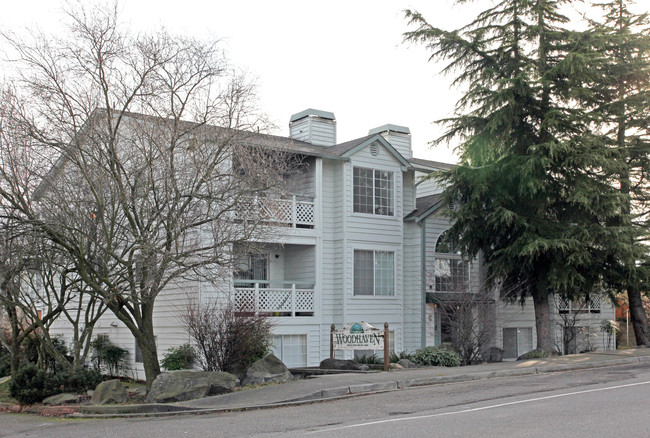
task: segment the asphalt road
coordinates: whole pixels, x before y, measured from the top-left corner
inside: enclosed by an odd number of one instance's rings
[[[318,437],[393,437],[397,436],[420,437],[610,437],[614,436],[637,437],[650,437],[650,416],[647,411],[650,400],[650,363],[596,369],[423,387],[288,408],[272,409],[209,415],[132,419],[84,420],[52,419],[28,415],[0,414],[0,436],[95,437],[241,437],[309,436]]]

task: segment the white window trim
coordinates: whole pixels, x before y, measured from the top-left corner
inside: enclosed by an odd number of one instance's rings
[[[372,297],[373,300],[394,300],[398,298],[397,289],[397,261],[398,253],[394,248],[386,249],[381,248],[377,249],[361,248],[354,248],[352,252],[352,299],[366,299]],[[356,294],[355,285],[355,272],[354,253],[358,251],[365,251],[373,253],[373,294]],[[374,257],[377,252],[393,253],[393,294],[389,295],[377,295],[375,289],[375,285],[374,281],[375,277],[375,268]]]
[[[397,173],[394,169],[389,169],[373,167],[359,166],[353,165],[351,172],[351,191],[352,213],[353,216],[369,217],[394,221],[398,218],[397,209]],[[354,169],[364,169],[373,171],[373,180],[372,188],[373,192],[372,199],[373,202],[372,213],[357,212],[355,211],[354,178]],[[389,172],[392,176],[392,195],[391,200],[392,214],[388,215],[378,214],[374,212],[376,208],[375,185],[374,183],[375,179],[375,171],[384,172]]]

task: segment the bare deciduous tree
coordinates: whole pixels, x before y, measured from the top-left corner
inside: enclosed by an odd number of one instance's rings
[[[221,371],[233,373],[243,373],[250,363],[265,356],[269,352],[272,325],[269,317],[252,311],[246,306],[237,306],[234,301],[226,298],[221,302],[215,300],[202,302],[190,301],[185,311],[181,316],[182,321],[194,341],[198,351],[198,361],[201,368],[207,371]]]
[[[174,280],[202,276],[212,279],[231,268],[233,246],[250,242],[269,232],[268,219],[252,199],[281,190],[283,178],[300,160],[275,145],[262,142],[254,132],[267,127],[266,118],[256,109],[253,85],[228,67],[217,41],[203,41],[170,35],[164,31],[151,35],[132,35],[117,19],[117,8],[79,9],[68,13],[69,33],[62,38],[32,33],[30,40],[11,34],[2,35],[16,67],[13,83],[2,103],[11,128],[2,144],[9,146],[2,161],[0,196],[14,222],[28,226],[31,233],[51,243],[68,257],[84,289],[98,297],[132,333],[141,349],[148,388],[160,372],[153,328],[154,303],[162,290]]]

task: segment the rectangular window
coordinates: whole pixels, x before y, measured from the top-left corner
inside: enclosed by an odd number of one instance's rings
[[[272,339],[273,344],[272,347],[273,354],[281,360],[288,368],[307,367],[307,335],[274,335]]]
[[[390,216],[394,216],[393,201],[394,194],[393,172],[354,167],[353,172],[353,181],[354,213],[360,213]]]
[[[392,296],[395,294],[394,277],[394,253],[387,251],[354,250],[354,295],[367,295]]]
[[[469,278],[470,264],[460,258],[453,258],[437,257],[434,261],[434,287],[436,292],[467,292],[469,288]]]

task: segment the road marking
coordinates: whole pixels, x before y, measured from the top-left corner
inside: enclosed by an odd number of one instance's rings
[[[337,427],[319,430],[309,431],[305,434],[312,434],[361,427],[394,422],[415,420],[438,417],[468,413],[485,410],[498,408],[520,404],[546,400],[563,397],[618,389],[630,387],[650,384],[650,380],[641,382],[587,390],[586,390],[534,398],[492,405],[481,407],[441,413],[410,417],[388,419]]]

